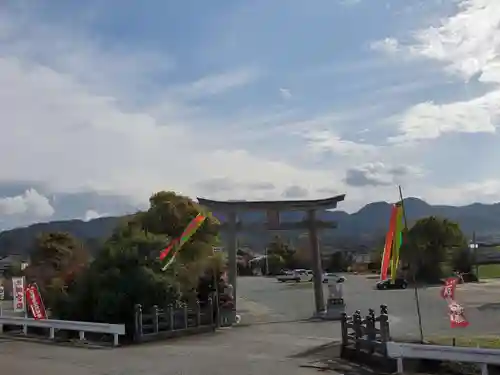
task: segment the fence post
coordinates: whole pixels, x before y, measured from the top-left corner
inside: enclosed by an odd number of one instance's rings
[[[159,331],[159,320],[158,307],[159,306],[155,305],[152,307],[152,311],[153,325],[154,333],[158,333]]]
[[[365,320],[366,322],[366,330],[369,348],[369,352],[371,355],[375,351],[376,339],[375,321],[370,313],[366,316]]]
[[[352,317],[353,321],[353,325],[355,336],[355,347],[356,353],[359,353],[361,349],[361,340],[363,333],[362,335],[362,330],[361,326],[362,322],[361,314],[360,310],[356,310]]]
[[[342,346],[345,347],[348,345],[348,326],[347,322],[348,318],[347,314],[344,311],[341,315],[341,326],[342,342]]]
[[[174,305],[170,303],[168,306],[169,316],[169,323],[170,329],[171,331],[175,330],[174,309]]]
[[[184,321],[184,328],[187,329],[188,327],[188,304],[186,303],[183,304]]]
[[[135,307],[135,339],[140,342],[142,340],[143,332],[143,322],[142,311],[142,307],[140,304],[136,304]]]
[[[383,340],[381,341],[387,342],[391,340],[389,324],[388,309],[387,305],[383,304],[380,306],[381,312],[380,320],[381,322],[381,333],[384,332]]]
[[[214,310],[213,301],[212,297],[209,297],[208,300],[209,305],[210,323],[213,327],[214,323]]]
[[[375,310],[371,308],[369,310],[369,314],[372,318],[374,322],[376,321]]]
[[[200,301],[198,300],[196,300],[196,325],[199,326],[201,325],[201,314]]]

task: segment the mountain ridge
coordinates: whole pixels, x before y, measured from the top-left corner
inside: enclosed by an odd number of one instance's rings
[[[388,226],[389,217],[392,203],[381,201],[369,203],[356,212],[350,214],[342,210],[326,211],[318,211],[318,218],[322,220],[332,220],[338,223],[337,229],[322,230],[322,243],[327,244],[332,244],[336,246],[361,246],[374,243],[382,239]],[[70,233],[84,242],[92,252],[98,251],[99,244],[108,237],[121,219],[125,216],[103,217],[87,221],[76,219],[33,224],[27,227],[8,230],[0,232],[0,255],[17,254],[25,255],[30,253],[35,237],[41,232],[64,231]],[[475,203],[463,206],[439,205],[431,205],[419,198],[409,197],[404,200],[405,210],[409,225],[420,218],[427,216],[437,216],[444,217],[459,223],[466,236],[470,237],[473,231],[477,233],[477,238],[486,241],[496,241],[500,239],[500,203],[487,204]],[[240,243],[257,248],[263,248],[276,233],[263,230],[250,232],[242,231],[239,235]],[[240,215],[242,222],[264,222],[266,217],[265,212],[245,212]],[[302,220],[304,213],[300,212],[282,212],[281,217],[282,222],[294,222]],[[279,231],[281,236],[293,242],[305,231]],[[215,216],[224,221],[224,216],[214,212]],[[223,242],[226,237],[222,235]]]

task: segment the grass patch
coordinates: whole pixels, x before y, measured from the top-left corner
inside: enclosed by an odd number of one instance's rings
[[[490,264],[486,265],[480,265],[478,269],[479,277],[480,279],[485,278],[500,278],[500,264]]]
[[[500,349],[500,336],[459,336],[455,337],[455,346],[468,347],[476,347],[494,349]],[[428,339],[430,344],[453,346],[453,336],[439,336],[437,337],[432,337]]]

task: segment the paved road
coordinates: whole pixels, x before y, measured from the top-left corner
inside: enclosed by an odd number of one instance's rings
[[[471,324],[467,329],[453,332],[449,327],[446,304],[440,299],[438,286],[418,289],[424,336],[435,335],[454,335],[500,334],[500,281],[484,283],[460,285],[457,290],[457,298],[465,307],[467,316]],[[282,284],[268,278],[240,278],[238,283],[239,307],[242,312],[243,322],[287,321],[311,318],[314,308],[312,284]],[[377,291],[373,287],[376,281],[365,276],[347,275],[344,291],[348,314],[358,309],[365,315],[370,307],[379,310],[380,304],[388,304],[392,337],[419,338],[419,332],[414,293],[414,289]],[[323,332],[339,337],[339,323],[329,323],[328,329],[325,325],[309,327],[310,333],[319,335]]]
[[[31,375],[35,373],[50,373],[56,375],[119,375],[138,374],[233,375],[272,373],[276,375],[309,375],[316,374],[317,370],[298,367],[305,359],[294,359],[289,356],[340,337],[339,322],[304,322],[300,320],[311,316],[314,307],[312,285],[284,285],[267,278],[241,278],[238,283],[239,305],[244,317],[252,325],[223,330],[217,334],[200,336],[159,343],[115,349],[90,350],[5,340],[0,340],[0,363],[4,372],[20,375]],[[413,290],[373,291],[373,281],[361,276],[349,275],[344,286],[348,312],[359,309],[366,313],[367,309],[385,302],[389,307],[392,336],[415,336],[418,332],[414,309]],[[500,302],[500,283],[458,286],[457,297],[465,306],[472,326],[462,333],[499,333],[500,327]],[[450,334],[444,303],[439,297],[439,288],[420,289],[425,334]],[[282,323],[266,323],[275,320]]]
[[[325,343],[325,340],[313,338],[297,338],[292,334],[284,332],[269,332],[267,327],[244,327],[225,330],[213,335],[198,336],[160,343],[148,344],[115,349],[92,349],[73,348],[24,342],[0,340],[0,365],[4,374],[31,375],[35,373],[58,375],[135,375],[139,374],[156,375],[255,375],[259,375],[272,373],[276,375],[308,375],[317,374],[317,370],[298,367],[305,360],[290,358],[290,355],[303,351],[313,346]]]

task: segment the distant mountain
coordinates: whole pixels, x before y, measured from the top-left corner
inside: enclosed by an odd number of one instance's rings
[[[382,239],[387,229],[391,208],[391,204],[386,202],[374,202],[365,206],[356,213],[350,214],[343,211],[324,211],[319,213],[319,219],[336,221],[338,225],[337,229],[322,231],[322,243],[339,247],[357,248],[361,245],[369,245]],[[63,231],[68,232],[79,238],[88,246],[91,251],[97,251],[100,243],[108,237],[121,219],[120,217],[106,217],[85,222],[80,220],[61,221],[35,224],[25,228],[18,228],[0,233],[0,255],[29,253],[36,235],[41,232]],[[484,241],[500,241],[500,203],[490,204],[474,204],[460,207],[439,205],[433,206],[417,198],[407,198],[404,202],[408,220],[410,224],[422,217],[433,215],[447,218],[458,222],[467,237],[475,231],[478,239]],[[275,233],[270,233],[264,230],[249,232],[242,232],[239,236],[240,244],[253,247],[257,252],[266,245]],[[253,212],[242,213],[240,219],[244,222],[265,222],[265,213]],[[295,222],[303,219],[303,212],[284,212],[281,216],[281,222]],[[279,232],[281,236],[293,242],[304,232]],[[215,213],[222,222],[224,217]],[[222,235],[223,242],[226,237]]]

